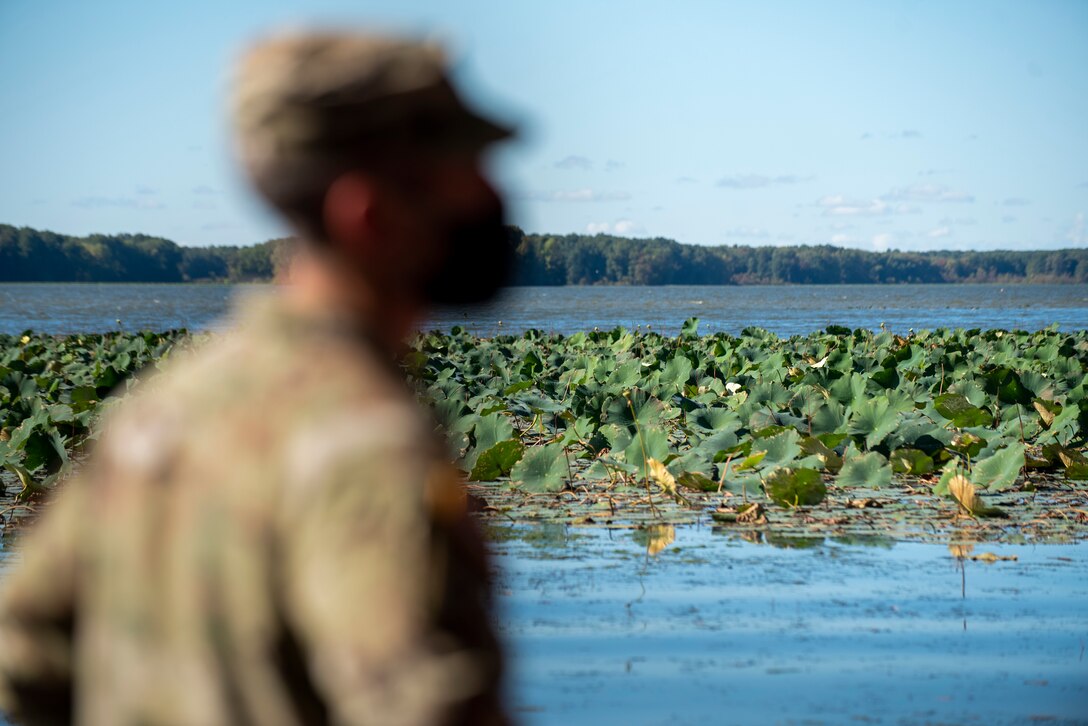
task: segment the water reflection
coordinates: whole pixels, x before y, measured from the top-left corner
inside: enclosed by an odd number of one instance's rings
[[[650,525],[633,530],[631,537],[638,544],[645,547],[647,556],[652,557],[658,555],[676,540],[676,528],[672,525]]]
[[[973,550],[949,550],[947,545],[896,543],[879,536],[846,542],[839,538],[759,537],[753,546],[736,529],[658,525],[639,530],[511,525],[492,546],[503,586],[501,628],[510,645],[513,703],[527,724],[651,722],[844,722],[892,713],[905,722],[1009,722],[1044,716],[1057,720],[1082,718],[1088,698],[1088,664],[1079,651],[1088,623],[1088,546],[992,546],[997,557],[1019,556],[1019,560],[972,567],[972,598],[966,598],[966,571],[950,567],[950,552],[958,565],[981,555]]]

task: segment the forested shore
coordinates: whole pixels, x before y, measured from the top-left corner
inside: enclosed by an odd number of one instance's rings
[[[827,246],[707,246],[684,244],[663,238],[631,239],[606,235],[554,235],[526,234],[516,227],[508,228],[519,258],[515,285],[679,285],[953,283],[1088,283],[1088,250],[876,252]],[[72,236],[29,228],[0,225],[0,282],[240,282],[270,280],[289,256],[290,239],[277,239],[250,246],[187,247],[162,238],[139,234]]]

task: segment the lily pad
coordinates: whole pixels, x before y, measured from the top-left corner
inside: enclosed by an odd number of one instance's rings
[[[935,470],[935,465],[933,459],[922,451],[907,447],[897,449],[889,456],[893,472],[918,476],[928,474]]]
[[[940,415],[949,420],[958,428],[963,428],[977,426],[990,426],[993,422],[992,414],[987,411],[972,404],[964,395],[956,393],[947,393],[934,398],[934,407]]]
[[[549,444],[529,449],[511,470],[511,480],[522,489],[532,492],[556,492],[563,489],[567,481],[569,474],[564,448],[559,444]]]
[[[827,490],[819,472],[813,469],[799,468],[778,468],[765,481],[766,490],[768,495],[773,501],[781,506],[790,507],[819,504],[826,496]]]
[[[516,439],[510,439],[495,444],[478,456],[468,479],[475,481],[491,481],[510,474],[516,464],[521,458],[525,450],[524,445]]]
[[[1025,464],[1025,449],[1023,444],[1018,443],[1000,450],[987,458],[979,460],[972,468],[970,475],[970,480],[975,486],[992,491],[1000,491],[1011,487],[1015,482]]]
[[[869,452],[851,458],[846,461],[836,479],[838,486],[850,487],[882,488],[891,484],[892,469],[885,458],[877,452]]]

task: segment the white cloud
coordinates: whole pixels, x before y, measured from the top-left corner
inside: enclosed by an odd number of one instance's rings
[[[939,219],[939,224],[946,226],[973,226],[977,224],[977,219],[970,217],[946,217]]]
[[[894,189],[883,195],[882,199],[893,201],[938,202],[974,202],[974,196],[965,192],[950,189],[942,185],[928,184],[916,184],[911,186]]]
[[[591,234],[612,234],[626,236],[645,233],[644,227],[633,220],[627,219],[620,219],[613,223],[601,222],[591,222],[587,224],[586,231]]]
[[[951,232],[950,228],[946,226],[935,228],[926,233],[926,237],[933,238],[941,238],[950,236]]]
[[[1031,203],[1029,200],[1021,197],[1008,197],[1001,201],[999,205],[1006,207],[1018,207],[1027,206]]]
[[[1085,229],[1085,215],[1082,211],[1075,215],[1073,223],[1065,235],[1065,239],[1073,244],[1078,246],[1088,244],[1088,236]]]
[[[843,234],[834,234],[830,239],[831,244],[836,245],[848,245],[856,243],[857,239],[849,235]]]
[[[874,217],[890,215],[914,214],[919,211],[917,207],[905,204],[890,204],[883,199],[876,199],[865,201],[847,198],[842,195],[828,195],[817,200],[816,205],[824,208],[824,215],[836,217]]]
[[[791,174],[772,176],[757,174],[740,174],[721,178],[716,182],[716,186],[733,189],[748,189],[761,188],[774,185],[785,185],[801,183],[812,180],[813,176],[802,176]]]
[[[880,233],[882,234],[877,234],[872,237],[871,242],[874,250],[879,251],[884,251],[888,249],[894,240],[893,235],[886,233]]]
[[[555,168],[566,170],[588,170],[592,169],[593,163],[589,158],[579,155],[569,155],[554,164]]]
[[[628,192],[610,191],[599,191],[588,188],[572,190],[538,191],[512,195],[514,198],[531,201],[550,202],[608,202],[629,200],[631,196]]]

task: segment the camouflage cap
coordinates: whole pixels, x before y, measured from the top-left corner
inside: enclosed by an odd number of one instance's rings
[[[446,54],[433,43],[373,34],[328,31],[285,34],[265,40],[251,48],[236,67],[231,110],[240,160],[259,187],[272,200],[292,194],[314,177],[389,148],[422,152],[477,151],[512,134],[511,130],[487,119],[465,106],[448,79]]]

